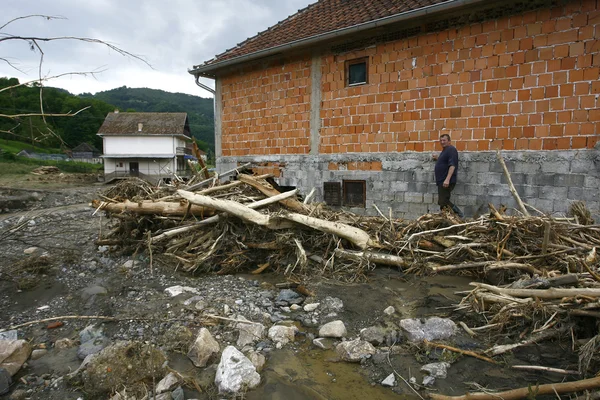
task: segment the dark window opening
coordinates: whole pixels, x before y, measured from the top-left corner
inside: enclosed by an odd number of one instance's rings
[[[325,203],[330,206],[341,206],[341,182],[323,182],[324,199]]]
[[[362,58],[354,60],[347,61],[346,65],[347,85],[350,86],[354,85],[367,84],[368,71],[367,64],[368,58]]]
[[[344,206],[353,207],[366,207],[366,182],[363,180],[343,180],[343,194]]]

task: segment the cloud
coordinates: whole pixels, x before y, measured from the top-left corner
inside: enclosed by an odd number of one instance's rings
[[[45,42],[41,44],[44,52],[43,76],[52,75],[75,71],[103,71],[94,78],[70,77],[54,81],[52,85],[64,88],[72,93],[95,92],[122,86],[135,87],[146,87],[210,97],[210,94],[197,87],[188,69],[209,59],[282,20],[316,0],[216,0],[210,1],[194,0],[174,0],[167,2],[163,0],[95,0],[90,2],[75,0],[3,0],[1,25],[14,18],[35,14],[63,16],[67,19],[47,20],[40,18],[31,18],[15,21],[1,32],[16,35],[33,35],[41,37],[74,36],[100,39],[144,58],[152,68],[137,60],[123,56],[101,45],[74,41]],[[26,42],[0,41],[0,58],[10,58],[24,73],[19,73],[0,61],[0,76],[16,76],[22,81],[36,79],[40,53],[30,51]],[[213,86],[212,80],[202,80],[206,85]]]

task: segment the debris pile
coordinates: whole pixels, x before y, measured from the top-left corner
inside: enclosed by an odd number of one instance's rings
[[[98,244],[128,247],[136,251],[147,251],[151,261],[164,263],[189,272],[227,274],[250,270],[254,275],[270,269],[283,275],[291,282],[300,283],[319,276],[350,282],[364,280],[376,265],[392,266],[414,274],[452,273],[473,276],[473,288],[455,308],[471,326],[461,320],[460,324],[470,336],[485,333],[491,342],[498,343],[487,350],[485,358],[500,355],[518,347],[552,338],[589,339],[596,334],[595,319],[600,317],[600,288],[599,259],[596,249],[600,244],[600,229],[582,203],[572,204],[570,217],[555,217],[538,212],[536,216],[526,214],[510,215],[490,204],[490,213],[475,220],[461,221],[451,214],[428,214],[412,221],[391,218],[378,209],[379,217],[368,217],[329,208],[323,204],[310,202],[310,194],[301,202],[295,190],[281,193],[267,182],[269,175],[255,176],[238,173],[237,180],[219,185],[216,178],[183,188],[170,187],[154,188],[140,181],[126,181],[113,188],[92,205],[98,210],[102,210],[117,221],[114,228],[99,239]],[[594,362],[600,339],[591,339],[580,351],[580,373],[583,377],[597,366]]]

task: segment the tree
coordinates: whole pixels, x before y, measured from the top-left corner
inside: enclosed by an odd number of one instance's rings
[[[76,41],[105,46],[123,56],[132,58],[152,67],[144,58],[99,39],[83,37],[70,36],[48,37],[12,35],[6,31],[9,26],[25,19],[40,18],[50,21],[60,19],[65,19],[64,17],[43,15],[28,15],[12,19],[0,26],[0,44],[9,41],[23,41],[29,46],[30,50],[39,54],[38,73],[37,78],[26,82],[10,81],[8,85],[0,87],[0,96],[14,96],[14,91],[24,86],[37,88],[39,93],[39,109],[31,112],[20,112],[21,109],[15,108],[16,112],[0,114],[0,131],[15,136],[21,136],[16,133],[18,127],[26,121],[33,127],[33,118],[41,119],[44,127],[39,133],[38,140],[50,137],[65,144],[59,134],[52,129],[46,118],[63,117],[74,117],[89,109],[93,104],[80,108],[48,111],[44,99],[44,86],[47,81],[69,75],[93,76],[103,71],[69,72],[51,76],[45,76],[43,72],[44,53],[42,44],[50,41],[71,42]],[[6,56],[0,56],[0,60],[16,70],[20,71]],[[6,124],[10,120],[13,124]]]

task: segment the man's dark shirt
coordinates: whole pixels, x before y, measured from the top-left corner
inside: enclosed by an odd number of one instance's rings
[[[435,175],[436,183],[438,186],[443,184],[447,176],[448,172],[450,166],[454,166],[455,170],[450,180],[450,183],[456,183],[457,179],[458,163],[458,152],[454,146],[450,145],[446,146],[439,156],[437,161],[435,165]]]

